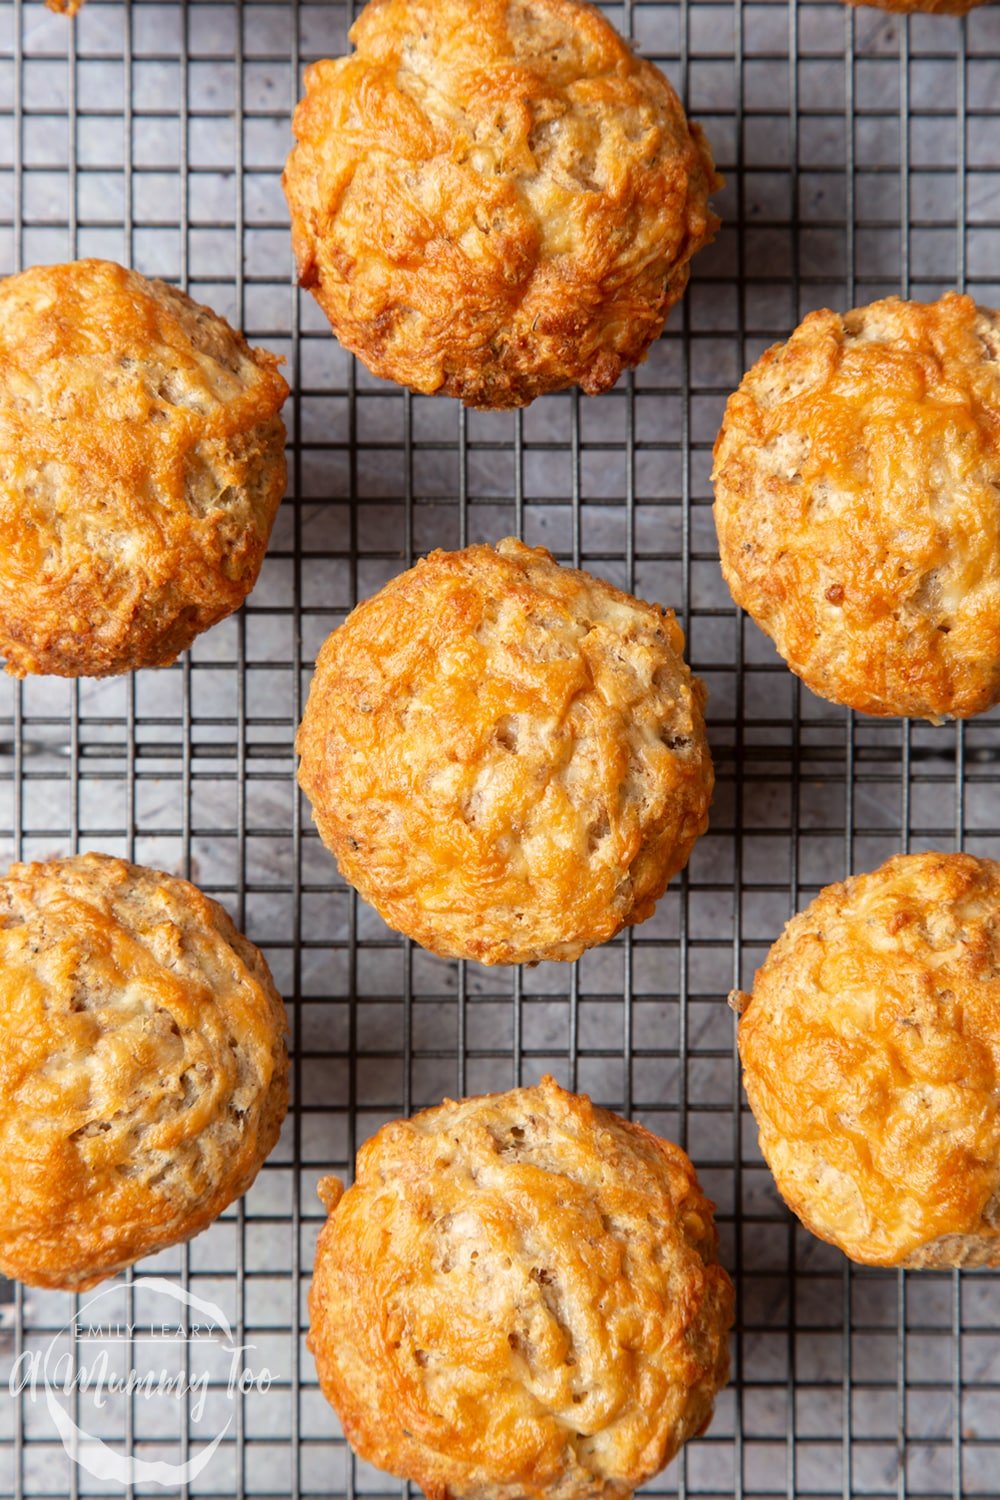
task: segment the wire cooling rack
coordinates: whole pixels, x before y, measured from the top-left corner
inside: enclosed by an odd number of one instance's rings
[[[942,730],[851,717],[801,691],[756,629],[738,618],[719,575],[709,505],[710,450],[726,396],[756,354],[819,304],[842,308],[892,291],[931,296],[954,284],[1000,306],[1000,6],[958,20],[846,10],[837,0],[637,0],[608,12],[666,70],[707,130],[726,178],[719,240],[696,260],[690,291],[646,365],[596,402],[562,394],[514,416],[469,413],[377,383],[343,354],[294,280],[280,175],[303,63],[344,50],[348,8],[330,3],[88,3],[74,25],[34,3],[0,3],[0,270],[97,253],[180,282],[289,361],[290,487],[261,581],[244,613],[209,632],[177,668],[114,682],[0,684],[1,854],[34,858],[94,847],[190,875],[221,900],[266,952],[292,1013],[295,1105],[279,1146],[246,1200],[193,1243],[137,1268],[113,1293],[127,1329],[135,1327],[148,1271],[221,1306],[272,1385],[228,1402],[213,1380],[207,1421],[187,1401],[110,1398],[100,1419],[110,1446],[179,1463],[230,1422],[208,1467],[171,1486],[103,1480],[69,1458],[41,1393],[0,1394],[0,1494],[14,1496],[109,1494],[399,1495],[400,1486],[350,1458],[301,1342],[322,1172],[347,1170],[357,1145],[388,1117],[458,1094],[535,1080],[546,1069],[686,1146],[719,1210],[724,1255],[739,1287],[733,1379],[710,1430],[650,1490],[708,1496],[996,1495],[1000,1489],[1000,1283],[987,1273],[900,1275],[856,1269],[795,1225],[777,1199],[741,1101],[727,989],[747,980],[786,918],[821,885],[905,848],[942,847],[1000,856],[997,716]],[[711,830],[651,921],[575,965],[513,972],[444,963],[402,942],[343,887],[295,792],[292,742],[317,645],[353,604],[426,549],[514,533],[679,610],[694,667],[707,679],[718,785]],[[86,1356],[71,1297],[6,1286],[0,1314],[0,1378],[33,1351],[54,1346],[77,1368]],[[79,1416],[82,1394],[55,1397]],[[125,1334],[126,1362],[146,1359]]]

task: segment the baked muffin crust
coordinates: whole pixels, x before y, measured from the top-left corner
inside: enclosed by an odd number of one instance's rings
[[[444,1105],[383,1127],[359,1152],[355,1184],[344,1195],[336,1178],[320,1184],[330,1216],[320,1236],[310,1300],[310,1342],[323,1388],[359,1455],[414,1482],[433,1500],[589,1500],[625,1496],[667,1464],[682,1443],[708,1426],[716,1393],[728,1379],[727,1333],[733,1317],[733,1288],[718,1261],[712,1210],[683,1151],[544,1079],[539,1086]]]
[[[786,343],[766,351],[730,398],[715,449],[715,515],[723,571],[735,599],[771,637],[790,667],[818,695],[870,714],[942,719],[980,714],[1000,697],[1000,316],[953,292],[930,305],[890,298],[840,316],[827,310],[809,315]]]
[[[707,144],[659,70],[637,57],[595,7],[573,0],[370,0],[350,31],[354,53],[310,66],[293,124],[297,141],[284,175],[301,284],[313,291],[340,340],[376,374],[422,392],[454,396],[475,407],[515,407],[574,383],[593,395],[613,385],[624,368],[640,361],[687,284],[689,260],[718,227],[707,198],[719,184]]]
[[[288,391],[273,355],[253,349],[218,316],[172,288],[106,261],[86,260],[32,269],[0,281],[0,650],[11,673],[101,676],[170,663],[203,631],[238,608],[256,581],[285,484],[284,431],[279,412]]]
[[[366,601],[328,638],[319,655],[297,743],[301,780],[319,830],[346,879],[396,928],[436,953],[493,964],[576,958],[584,949],[647,917],[705,828],[714,779],[702,716],[704,690],[682,659],[683,637],[670,611],[637,600],[582,572],[560,567],[547,551],[510,539],[453,553],[435,552]]]
[[[84,1290],[142,1257],[197,1234],[248,1188],[277,1140],[288,1099],[284,1008],[260,951],[236,930],[225,911],[187,882],[104,855],[91,854],[43,863],[14,865],[0,884],[0,1267],[6,1275],[43,1287]]]
[[[738,1034],[746,1091],[759,1128],[760,1146],[786,1202],[810,1230],[862,1264],[918,1267],[1000,1265],[1000,864],[962,854],[923,853],[893,857],[878,870],[829,887],[789,923],[754,980],[753,995],[732,997],[743,1012]]]

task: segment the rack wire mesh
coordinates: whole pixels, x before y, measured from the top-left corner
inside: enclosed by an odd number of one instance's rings
[[[211,1465],[175,1488],[97,1480],[68,1458],[46,1403],[28,1391],[0,1398],[0,1494],[398,1495],[399,1485],[350,1458],[302,1343],[321,1174],[348,1171],[357,1145],[385,1119],[452,1095],[535,1080],[545,1069],[685,1145],[719,1206],[724,1256],[738,1284],[734,1377],[711,1428],[649,1490],[679,1496],[968,1495],[1000,1493],[1000,1284],[988,1273],[902,1275],[856,1269],[794,1224],[777,1199],[741,1099],[727,989],[747,980],[786,918],[822,884],[904,848],[942,847],[1000,856],[1000,717],[942,729],[854,718],[804,692],[731,603],[718,570],[709,506],[709,454],[726,396],[750,361],[812,308],[962,287],[1000,305],[1000,6],[957,20],[849,10],[835,0],[639,0],[607,7],[614,22],[665,69],[707,130],[726,178],[719,240],[696,261],[689,294],[646,364],[599,401],[557,395],[517,415],[469,413],[377,383],[344,355],[293,278],[280,175],[303,64],[345,50],[348,6],[307,0],[90,0],[74,24],[29,0],[0,2],[0,270],[97,253],[177,281],[290,361],[290,487],[260,584],[243,612],[202,638],[177,668],[109,682],[0,684],[0,853],[13,859],[100,848],[190,875],[225,903],[267,955],[292,1013],[295,1105],[279,1146],[247,1199],[188,1247],[165,1253],[120,1281],[117,1306],[133,1327],[149,1269],[219,1303],[272,1375],[271,1389],[239,1397]],[[292,740],[317,645],[354,603],[429,547],[514,533],[679,610],[694,667],[707,680],[718,787],[711,830],[651,921],[574,965],[505,972],[442,962],[398,939],[340,883],[295,791]],[[156,1405],[135,1394],[107,1404],[104,1437],[138,1455],[183,1460],[204,1442],[191,1400]],[[3,1286],[0,1375],[53,1339],[79,1365],[73,1298]]]

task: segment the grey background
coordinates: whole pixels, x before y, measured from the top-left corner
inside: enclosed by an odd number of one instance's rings
[[[557,395],[516,416],[471,413],[378,384],[340,350],[308,296],[296,293],[280,176],[303,63],[344,49],[348,12],[343,4],[89,2],[74,26],[35,3],[0,3],[0,271],[85,254],[107,255],[180,282],[289,360],[290,488],[259,585],[245,611],[204,637],[175,669],[107,683],[0,682],[0,856],[38,857],[96,847],[190,875],[222,900],[266,952],[293,1015],[295,1105],[279,1146],[246,1201],[195,1241],[137,1269],[168,1274],[220,1304],[275,1379],[270,1391],[229,1405],[217,1389],[200,1425],[176,1401],[111,1400],[97,1423],[107,1437],[176,1462],[232,1419],[225,1441],[190,1494],[399,1494],[400,1486],[349,1457],[303,1346],[304,1298],[321,1209],[314,1188],[323,1171],[346,1171],[358,1143],[387,1118],[440,1098],[554,1074],[686,1145],[719,1209],[724,1258],[739,1283],[734,1376],[710,1432],[649,1488],[663,1494],[971,1496],[1000,1493],[1000,1286],[989,1273],[900,1275],[858,1270],[794,1225],[776,1197],[740,1096],[726,990],[747,980],[786,918],[821,885],[906,847],[958,847],[1000,857],[996,715],[942,729],[852,718],[803,691],[732,605],[718,570],[709,506],[710,451],[726,396],[756,354],[816,305],[843,307],[894,291],[929,296],[956,284],[1000,305],[1000,7],[986,7],[965,21],[846,10],[840,3],[636,0],[607,10],[662,65],[706,129],[726,177],[719,240],[696,260],[690,292],[645,366],[600,400]],[[431,547],[514,532],[679,610],[694,666],[707,679],[718,784],[711,830],[649,923],[579,962],[517,973],[444,963],[402,942],[343,887],[295,792],[292,742],[315,649],[353,602]],[[16,1399],[0,1394],[0,1495],[111,1494],[66,1459],[43,1400]],[[0,1379],[18,1353],[50,1344],[82,1357],[63,1333],[74,1299],[9,1286],[0,1324]],[[128,1277],[107,1304],[137,1322],[146,1305]],[[146,1357],[122,1344],[109,1350],[123,1366]]]

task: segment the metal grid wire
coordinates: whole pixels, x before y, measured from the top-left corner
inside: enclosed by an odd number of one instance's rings
[[[350,1458],[303,1346],[305,1292],[319,1222],[318,1176],[348,1170],[357,1145],[387,1118],[453,1095],[534,1080],[546,1069],[686,1146],[719,1207],[724,1257],[738,1284],[734,1377],[710,1430],[650,1490],[679,1495],[974,1495],[1000,1492],[1000,1284],[989,1275],[859,1271],[798,1227],[778,1202],[741,1099],[727,989],[747,980],[786,918],[823,884],[905,848],[960,847],[1000,857],[999,718],[939,729],[852,717],[803,692],[756,630],[738,618],[719,575],[710,511],[709,454],[726,396],[756,354],[816,305],[843,307],[894,291],[931,296],[954,284],[1000,306],[1000,6],[959,21],[851,10],[834,0],[634,0],[607,12],[669,75],[707,131],[726,178],[719,240],[696,261],[690,292],[645,366],[597,401],[558,395],[516,416],[469,413],[377,383],[345,356],[294,281],[280,175],[303,63],[344,50],[348,8],[337,3],[90,0],[74,25],[28,0],[0,3],[0,270],[96,253],[178,281],[290,361],[290,487],[260,584],[242,614],[211,631],[175,669],[104,683],[38,680],[0,685],[0,854],[32,858],[96,847],[190,875],[223,901],[267,955],[292,1013],[295,1105],[278,1148],[246,1200],[190,1245],[144,1265],[220,1302],[274,1375],[270,1391],[243,1397],[212,1464],[180,1494],[399,1495],[400,1486]],[[711,830],[651,921],[573,966],[499,971],[442,962],[399,940],[342,885],[295,792],[292,741],[316,648],[353,603],[429,548],[514,532],[679,611],[695,669],[707,679],[718,786]],[[0,1396],[0,1494],[13,1496],[122,1495],[68,1461],[43,1401]],[[164,1415],[137,1397],[108,1406],[107,1437],[176,1461],[203,1441],[184,1403]],[[6,1286],[0,1371],[65,1327],[72,1298]],[[125,1317],[136,1311],[133,1275],[119,1292]]]

